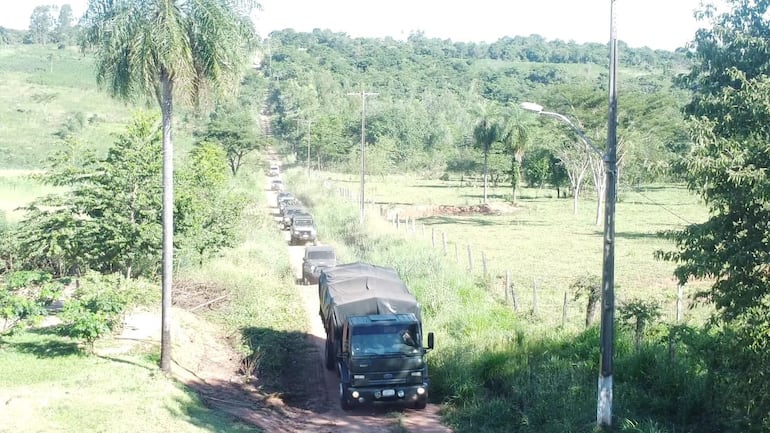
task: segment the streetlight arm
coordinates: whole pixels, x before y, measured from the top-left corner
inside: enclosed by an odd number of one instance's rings
[[[575,125],[570,119],[563,115],[559,113],[547,111],[539,111],[538,114],[552,117],[557,119],[569,125],[573,130],[584,142],[588,147],[599,155],[603,160],[606,154],[599,148],[584,134],[582,130]]]

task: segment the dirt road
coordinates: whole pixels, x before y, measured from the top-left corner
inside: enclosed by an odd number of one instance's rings
[[[316,357],[315,367],[311,371],[301,372],[307,375],[307,384],[318,388],[314,391],[323,398],[319,402],[319,408],[325,418],[324,431],[336,433],[355,432],[382,433],[407,430],[412,433],[451,433],[451,429],[441,424],[437,405],[429,404],[425,410],[418,410],[393,406],[356,408],[351,411],[344,411],[340,408],[338,394],[339,381],[335,372],[326,370],[323,365],[323,353],[325,341],[325,332],[318,312],[319,308],[317,285],[296,285],[296,289],[303,299],[307,324],[307,337],[315,349],[307,355]],[[304,246],[288,246],[289,233],[284,232],[292,268],[297,281],[301,281],[302,273],[301,267],[304,254]],[[279,210],[275,207],[276,199],[276,192],[267,191],[267,202],[278,226]]]

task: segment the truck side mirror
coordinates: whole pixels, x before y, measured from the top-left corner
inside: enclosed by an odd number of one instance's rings
[[[434,347],[434,341],[435,339],[434,334],[433,332],[429,332],[427,337],[428,341],[428,346],[426,347],[430,350],[432,350]]]

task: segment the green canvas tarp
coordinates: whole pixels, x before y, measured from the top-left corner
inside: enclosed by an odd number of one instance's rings
[[[346,321],[348,316],[358,316],[378,314],[404,314],[413,313],[420,321],[420,306],[416,299],[409,291],[394,269],[358,262],[349,264],[344,264],[322,271],[319,280],[319,298],[321,305],[321,313],[324,318],[328,318],[330,313],[334,315],[335,326],[339,326]]]

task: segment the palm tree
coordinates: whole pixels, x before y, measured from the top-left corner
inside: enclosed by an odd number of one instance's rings
[[[512,198],[513,203],[517,203],[517,194],[519,190],[523,157],[529,145],[529,126],[525,124],[520,115],[520,110],[514,108],[508,115],[502,128],[500,140],[506,152],[511,155]]]
[[[163,234],[162,245],[162,295],[161,370],[170,371],[171,348],[170,331],[171,287],[173,271],[173,164],[172,119],[174,98],[178,97],[183,102],[199,103],[202,97],[209,93],[220,95],[234,89],[246,61],[250,60],[249,52],[255,47],[256,35],[250,14],[258,5],[252,0],[91,0],[82,22],[84,33],[80,44],[83,50],[94,49],[97,81],[116,97],[129,100],[138,96],[156,100],[160,106],[162,115],[163,180],[162,215]]]
[[[503,130],[498,115],[497,107],[488,103],[482,103],[477,107],[476,112],[477,121],[474,127],[473,132],[475,147],[481,148],[484,156],[483,171],[483,203],[487,205],[488,175],[488,165],[489,153],[494,143],[499,141],[502,137]]]

